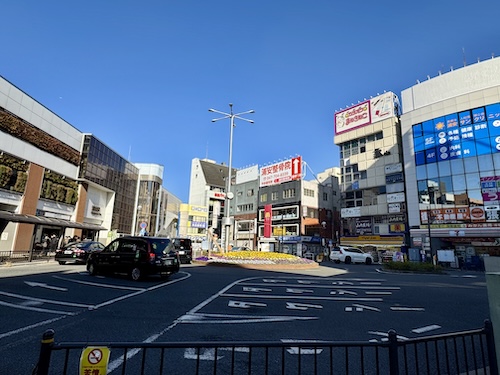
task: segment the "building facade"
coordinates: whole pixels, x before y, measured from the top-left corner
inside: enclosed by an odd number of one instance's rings
[[[346,245],[365,246],[369,245],[375,248],[400,248],[406,244],[407,230],[407,213],[401,127],[399,116],[399,102],[397,96],[391,92],[387,92],[348,108],[335,113],[335,132],[334,143],[340,147],[340,166],[341,170],[340,181],[341,203],[340,243]]]
[[[415,249],[415,257],[429,258],[435,257],[439,249],[454,249],[455,254],[461,262],[481,254],[500,255],[500,148],[500,57],[489,60],[460,68],[416,84],[402,92],[402,125],[406,175],[407,201],[409,212],[411,247]]]

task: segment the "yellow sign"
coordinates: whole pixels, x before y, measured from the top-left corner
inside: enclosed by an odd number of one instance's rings
[[[80,360],[80,375],[106,375],[110,354],[110,349],[106,347],[86,347],[82,352]]]

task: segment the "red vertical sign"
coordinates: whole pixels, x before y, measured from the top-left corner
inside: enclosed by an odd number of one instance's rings
[[[269,238],[271,237],[271,233],[272,225],[271,226],[272,220],[272,205],[268,204],[263,208],[265,208],[264,215],[264,236],[265,238]]]

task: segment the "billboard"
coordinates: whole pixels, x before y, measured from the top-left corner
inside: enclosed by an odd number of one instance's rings
[[[250,167],[239,170],[236,173],[236,184],[240,184],[245,182],[257,180],[259,176],[259,172],[258,165],[255,165]]]
[[[397,98],[395,94],[391,92],[388,92],[365,101],[341,111],[335,113],[334,123],[335,129],[335,135],[339,134],[386,119],[395,115],[396,110],[395,105]]]
[[[293,158],[289,159],[267,166],[260,168],[260,187],[269,186],[275,185],[290,181],[302,179],[302,164],[301,155]]]

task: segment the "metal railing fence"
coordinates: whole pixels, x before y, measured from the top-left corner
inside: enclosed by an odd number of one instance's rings
[[[48,330],[43,335],[38,363],[32,374],[38,375],[87,373],[93,375],[91,368],[81,372],[82,351],[89,347],[104,347],[111,351],[106,373],[127,374],[225,374],[287,374],[321,374],[401,375],[426,374],[484,374],[499,375],[491,322],[486,320],[483,328],[441,335],[409,339],[400,339],[394,330],[388,331],[388,339],[381,342],[342,342],[310,340],[306,341],[280,342],[157,342],[153,343],[135,342],[84,342],[54,343],[54,330]]]

